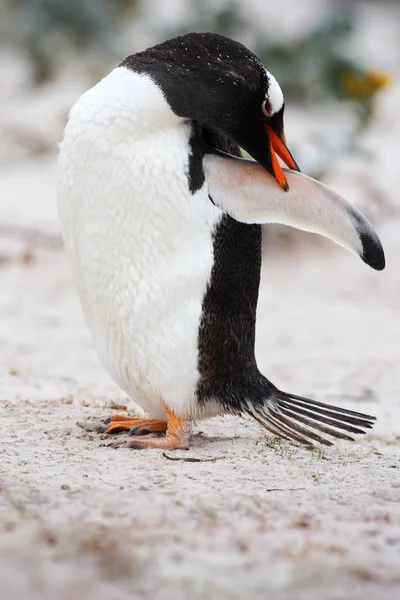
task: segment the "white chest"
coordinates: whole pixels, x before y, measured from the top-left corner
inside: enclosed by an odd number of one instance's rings
[[[221,216],[221,211],[209,201],[206,186],[193,195],[189,193],[187,175],[191,125],[174,116],[156,85],[147,77],[119,68],[81,98],[72,111],[61,147],[59,166],[59,211],[66,249],[71,258],[76,285],[86,320],[100,358],[113,377],[151,416],[164,417],[164,402],[178,414],[193,416],[196,410],[194,393],[198,377],[197,364],[197,338],[203,297],[210,277],[213,260],[212,233]]]

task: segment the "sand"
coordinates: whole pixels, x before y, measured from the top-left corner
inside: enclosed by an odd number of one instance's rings
[[[400,273],[397,266],[400,256],[399,219],[377,224],[387,253],[388,270],[378,274],[340,248],[303,234],[304,245],[294,241],[265,244],[257,339],[258,361],[263,372],[281,388],[379,416],[375,429],[353,443],[338,443],[332,448],[312,451],[274,440],[253,421],[231,417],[217,418],[196,424],[191,450],[166,454],[171,458],[197,458],[205,462],[171,461],[159,451],[114,450],[104,446],[95,429],[121,404],[134,414],[135,407],[113,383],[98,362],[83,321],[59,238],[53,198],[54,161],[43,157],[33,165],[24,163],[3,175],[5,195],[0,253],[1,284],[0,377],[0,577],[3,600],[65,599],[114,600],[133,598],[159,599],[264,598],[299,600],[398,599],[400,592],[400,406],[399,401]],[[19,198],[25,193],[24,216],[13,198]],[[25,201],[31,191],[32,205]]]

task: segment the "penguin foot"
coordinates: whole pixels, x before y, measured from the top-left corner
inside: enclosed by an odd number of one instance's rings
[[[176,417],[170,409],[166,407],[168,418],[168,423],[152,420],[153,425],[139,424],[138,424],[130,430],[130,438],[118,440],[111,446],[117,449],[122,448],[140,449],[153,448],[165,450],[188,449],[190,444],[191,423],[188,419]],[[166,435],[161,437],[152,435],[141,438],[138,434],[150,432],[159,432],[164,430]],[[163,424],[163,429],[159,428]]]
[[[119,440],[112,445],[115,449],[124,448],[137,449],[137,450],[149,448],[168,450],[173,450],[178,449],[185,450],[189,449],[189,437],[180,439],[170,435],[163,437],[147,436],[143,438],[139,437],[131,437],[127,439],[123,439]]]
[[[119,433],[125,430],[130,431],[130,435],[142,435],[148,433],[165,432],[167,428],[167,424],[165,421],[161,421],[154,419],[149,419],[116,414],[104,421],[105,425],[101,427],[96,431],[100,434],[112,434]]]

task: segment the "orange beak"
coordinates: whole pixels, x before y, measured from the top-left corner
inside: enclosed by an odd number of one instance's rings
[[[265,125],[270,139],[270,151],[272,163],[272,166],[275,178],[281,187],[286,191],[288,190],[288,185],[282,169],[276,156],[277,154],[289,168],[296,171],[300,171],[298,166],[287,147],[285,141],[284,133],[281,137],[276,134],[269,125]]]

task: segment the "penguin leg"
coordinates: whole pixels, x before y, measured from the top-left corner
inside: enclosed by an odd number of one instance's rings
[[[116,414],[104,421],[105,425],[98,429],[98,433],[112,434],[119,433],[124,430],[129,430],[131,435],[139,435],[147,433],[152,433],[165,432],[167,428],[167,422],[154,419],[148,419],[140,417],[133,417],[125,415],[120,415]]]
[[[166,429],[165,436],[161,437],[151,436],[147,436],[143,438],[135,436],[120,440],[114,443],[113,448],[128,448],[137,449],[154,448],[166,450],[183,449],[188,449],[190,444],[191,421],[185,418],[178,418],[166,405],[166,409],[168,421],[166,425]],[[133,430],[132,433],[140,433],[137,431]]]

